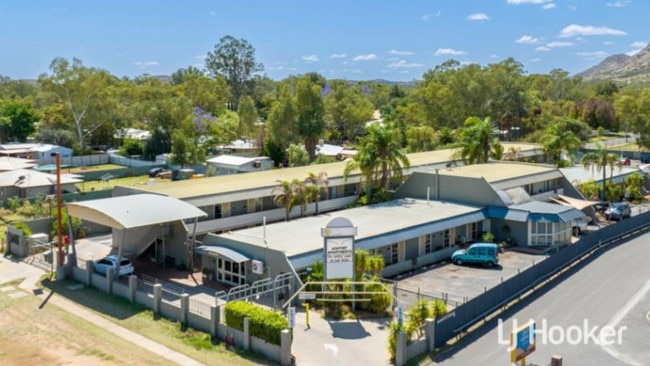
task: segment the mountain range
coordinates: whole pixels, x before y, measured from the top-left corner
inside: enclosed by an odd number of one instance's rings
[[[575,75],[581,77],[586,81],[596,82],[603,81],[613,81],[619,84],[630,85],[637,85],[650,86],[650,44],[633,56],[622,54],[613,55],[608,57],[598,64],[586,70]]]

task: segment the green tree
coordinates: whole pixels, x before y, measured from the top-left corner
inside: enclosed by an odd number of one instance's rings
[[[364,94],[364,86],[368,91],[367,86],[353,85],[343,81],[333,81],[325,86],[320,92],[324,97],[325,118],[328,122],[328,128],[330,140],[340,144],[346,141],[355,141],[357,134],[363,130],[364,123],[372,119],[374,107],[370,101]]]
[[[313,76],[308,75],[298,80],[296,87],[297,133],[302,139],[309,156],[309,161],[313,161],[316,154],[316,147],[318,140],[324,134],[326,125],[324,119],[324,106],[321,94],[321,86],[313,81]]]
[[[435,150],[436,145],[435,142],[435,133],[432,127],[428,126],[412,126],[407,129],[406,134],[408,150],[410,152],[415,152],[430,151]]]
[[[285,146],[297,141],[296,137],[297,125],[297,112],[293,98],[287,85],[280,86],[280,88],[278,100],[273,103],[266,123],[269,130],[269,134],[274,141],[280,145]]]
[[[38,82],[43,90],[52,94],[67,107],[72,117],[74,123],[80,150],[85,151],[85,140],[88,131],[92,131],[105,121],[87,121],[86,117],[89,112],[101,99],[102,92],[106,90],[106,86],[113,78],[105,71],[83,66],[82,62],[74,57],[72,64],[66,58],[55,58],[50,65],[51,75],[44,74],[40,76]]]
[[[309,200],[315,202],[315,213],[317,216],[319,212],[318,205],[322,195],[326,200],[329,195],[329,181],[327,177],[327,172],[322,171],[317,175],[310,171],[307,178],[305,178],[304,183],[307,187],[306,191],[308,196]]]
[[[290,167],[304,166],[309,164],[309,157],[307,152],[302,145],[295,144],[291,144],[287,149],[288,157],[288,163]]]
[[[290,213],[293,208],[298,204],[300,204],[296,194],[297,186],[296,188],[295,182],[277,180],[278,186],[274,187],[271,193],[273,196],[274,203],[279,206],[285,208],[285,217],[286,221],[290,221]]]
[[[607,185],[606,169],[609,165],[613,175],[613,168],[618,160],[618,155],[608,152],[604,146],[599,144],[597,150],[592,152],[589,152],[582,156],[580,162],[586,169],[595,168],[598,173],[602,170],[603,177],[602,180],[602,186],[601,201],[605,201],[606,183]]]
[[[120,155],[127,156],[139,156],[143,155],[143,145],[141,141],[134,139],[125,139],[120,149]]]
[[[222,76],[225,78],[232,89],[233,97],[232,101],[235,109],[242,94],[246,83],[257,72],[263,71],[264,67],[261,63],[257,63],[255,59],[255,49],[244,39],[238,39],[230,35],[226,35],[220,39],[212,52],[209,52],[206,58],[206,68],[212,76]]]
[[[198,68],[190,65],[187,69],[181,68],[179,69],[171,75],[171,85],[179,85],[191,80],[197,79],[205,76],[205,74],[202,70]]]
[[[494,152],[495,147],[500,144],[498,140],[498,131],[495,125],[488,116],[482,120],[477,117],[470,117],[465,120],[464,127],[458,131],[458,141],[460,145],[460,149],[452,155],[455,158],[460,158],[468,162],[468,164],[476,164],[487,163],[490,154]]]
[[[0,142],[14,141],[23,142],[35,131],[35,123],[39,120],[40,116],[29,103],[18,100],[8,100],[4,101],[0,100]]]
[[[551,156],[551,158],[557,167],[563,167],[568,165],[562,158],[563,153],[564,154],[568,155],[570,159],[573,159],[581,146],[581,141],[570,131],[564,123],[556,123],[549,126],[546,131],[546,135],[542,138],[543,146],[543,151]]]
[[[252,98],[248,96],[244,96],[240,98],[238,105],[237,112],[239,116],[240,126],[239,131],[241,136],[255,137],[255,123],[258,122],[259,118],[254,102]]]
[[[627,199],[635,201],[643,200],[645,195],[643,190],[644,186],[644,177],[640,173],[636,172],[626,177],[624,181],[625,191],[625,195]]]
[[[366,128],[367,135],[359,139],[358,152],[345,165],[343,174],[345,180],[352,171],[359,170],[366,184],[367,203],[370,203],[372,198],[372,186],[374,182],[378,182],[378,186],[387,190],[389,189],[391,183],[401,181],[403,174],[403,169],[407,169],[411,166],[406,154],[402,149],[398,142],[394,139],[395,133],[394,129],[389,126],[385,127],[378,124],[374,124]]]

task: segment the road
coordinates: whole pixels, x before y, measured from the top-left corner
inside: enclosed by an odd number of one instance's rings
[[[495,319],[460,341],[449,350],[437,357],[430,365],[509,365],[509,356],[507,342],[515,319],[520,326],[530,319],[536,320],[538,331],[545,327],[547,331],[546,342],[542,342],[541,335],[537,334],[537,350],[526,359],[529,364],[548,365],[553,355],[561,355],[565,365],[650,366],[650,280],[650,233],[602,252],[585,265],[573,270],[571,276],[564,276],[553,285],[540,290],[533,298],[525,300],[504,313],[502,332]],[[577,342],[580,332],[578,328],[584,329],[586,321],[589,333],[597,325],[596,336],[605,325],[622,334],[618,345],[617,337],[606,339],[614,342],[610,345],[600,344],[588,335]],[[558,342],[563,333],[565,337],[564,342]],[[578,344],[569,344],[568,339]]]

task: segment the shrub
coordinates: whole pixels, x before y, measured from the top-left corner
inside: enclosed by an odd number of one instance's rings
[[[250,318],[250,335],[263,339],[268,342],[276,345],[280,345],[280,332],[288,327],[288,323],[286,318],[280,314],[270,310],[267,310],[253,304],[243,301],[233,301],[225,305],[225,318],[226,324],[230,327],[243,331],[244,327],[244,318]]]

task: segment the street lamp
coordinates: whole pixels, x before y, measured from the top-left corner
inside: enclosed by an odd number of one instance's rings
[[[50,155],[55,156],[56,172],[56,188],[57,210],[57,241],[58,245],[57,264],[59,268],[63,265],[62,234],[62,229],[61,190],[61,183],[60,160],[60,152],[55,152]]]

